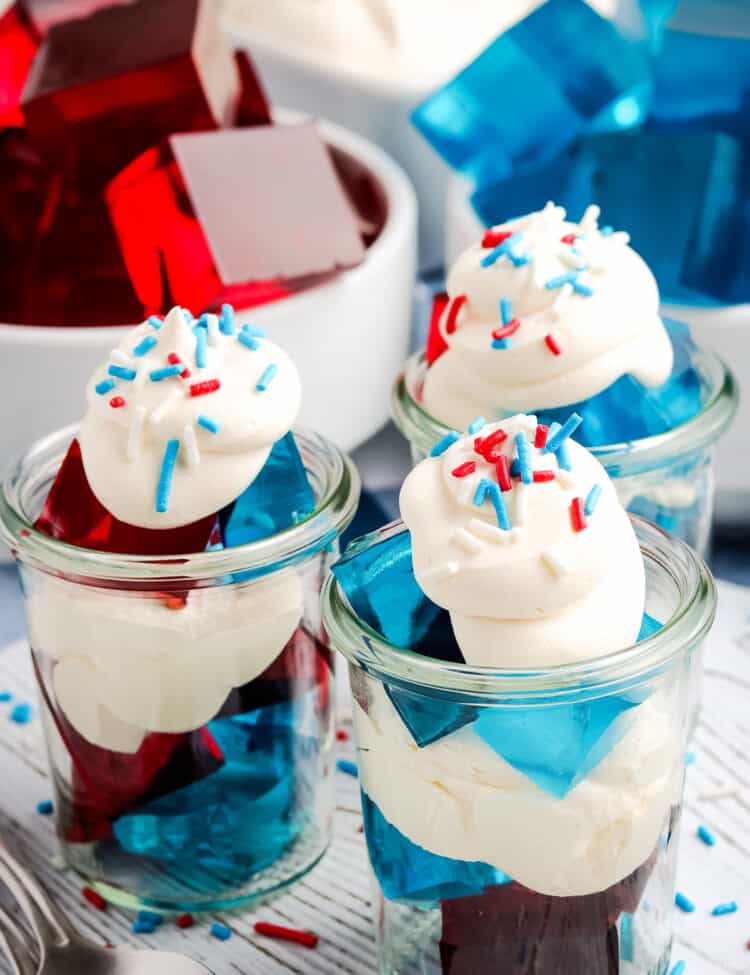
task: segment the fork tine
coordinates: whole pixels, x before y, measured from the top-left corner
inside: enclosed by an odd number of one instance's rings
[[[5,952],[14,967],[14,975],[33,975],[37,972],[38,962],[32,953],[32,949],[28,943],[28,937],[16,923],[4,910],[0,908],[0,946]]]
[[[0,880],[5,884],[24,911],[40,943],[43,948],[59,945],[62,941],[71,940],[76,935],[67,919],[50,902],[46,894],[29,873],[17,862],[4,845],[0,842]]]

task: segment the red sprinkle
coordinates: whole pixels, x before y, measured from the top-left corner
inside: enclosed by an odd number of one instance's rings
[[[220,380],[216,378],[214,379],[208,380],[190,385],[189,389],[191,397],[196,397],[208,394],[217,391],[220,387]]]
[[[504,442],[507,438],[507,433],[501,428],[483,438],[476,438],[474,442],[474,450],[489,462],[497,462],[500,457],[493,454],[494,449]]]
[[[557,342],[551,334],[547,334],[544,339],[545,343],[550,350],[554,355],[560,355],[562,351],[560,347]]]
[[[30,537],[31,533],[30,531],[26,529],[21,529],[20,533],[22,537]]]
[[[502,491],[509,491],[512,487],[512,483],[510,473],[510,467],[508,459],[505,455],[501,455],[496,462],[496,472],[499,485]]]
[[[107,904],[104,898],[98,893],[89,887],[87,886],[82,888],[81,892],[84,898],[93,906],[98,910],[103,911],[107,909]]]
[[[497,329],[492,332],[493,339],[500,340],[507,338],[515,334],[521,326],[521,322],[514,317],[508,324]]]
[[[360,824],[358,828],[358,833],[364,833],[364,828],[363,824]]]
[[[179,357],[176,353],[173,352],[168,354],[167,360],[170,365],[177,365],[182,363]],[[180,375],[181,378],[190,378],[190,370],[186,368]]]
[[[508,231],[500,231],[486,230],[482,240],[482,248],[493,248],[499,245],[512,236],[512,232]]]
[[[546,445],[549,429],[548,425],[540,424],[537,428],[535,436],[534,446],[541,449]]]
[[[126,402],[124,398],[120,396],[115,396],[109,401],[109,405],[113,408],[120,408],[125,406]]]
[[[188,913],[189,914],[183,914],[176,918],[176,924],[179,928],[184,929],[191,928],[194,924],[194,919],[192,915]]]
[[[587,528],[587,522],[585,514],[583,498],[575,498],[571,503],[570,508],[573,530],[576,532],[580,532]]]
[[[448,316],[446,324],[446,333],[451,334],[455,331],[459,312],[467,300],[467,296],[462,294],[453,299],[448,312]]]
[[[555,472],[551,470],[541,470],[533,472],[533,483],[542,483],[551,481],[555,479]]]
[[[347,731],[343,729],[336,730],[336,739],[339,741],[345,741],[349,740],[349,735]]]
[[[472,461],[468,461],[455,468],[452,472],[452,475],[457,478],[463,478],[475,472],[476,468],[476,463]]]
[[[256,922],[254,928],[257,933],[302,945],[309,948],[314,948],[318,945],[319,937],[311,932],[297,930],[264,922]]]
[[[571,233],[566,235],[561,238],[561,242],[565,244],[574,245],[576,240],[576,233]]]
[[[168,593],[160,592],[156,594],[157,598],[162,599],[166,608],[173,610],[180,610],[184,608],[187,602],[187,598],[186,597]]]

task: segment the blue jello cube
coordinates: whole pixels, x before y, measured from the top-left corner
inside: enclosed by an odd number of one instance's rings
[[[590,128],[630,127],[643,120],[649,79],[649,68],[645,47],[623,37],[611,22],[599,16],[582,0],[550,0],[513,27],[498,37],[472,64],[415,110],[413,123],[451,166],[469,176],[479,188],[510,175],[519,167],[537,164],[559,152]]]
[[[429,696],[394,686],[386,686],[386,693],[418,746],[424,747],[470,723],[475,719],[477,712],[475,708],[455,703],[448,694],[444,699],[440,699],[432,691]]]
[[[512,882],[510,877],[486,863],[462,861],[433,854],[409,840],[397,828],[387,821],[375,803],[363,791],[362,800],[365,836],[373,869],[385,897],[390,900],[417,903],[422,907],[437,906],[440,901],[481,893],[487,886],[497,886]]]
[[[223,542],[226,547],[234,547],[268,537],[290,527],[312,512],[315,500],[294,436],[291,432],[275,444],[267,461],[259,475],[241,496],[221,514]]]

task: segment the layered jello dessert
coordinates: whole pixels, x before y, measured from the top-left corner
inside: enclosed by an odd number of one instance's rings
[[[437,438],[464,428],[478,414],[492,421],[520,410],[535,412],[541,425],[561,424],[572,410],[582,417],[574,438],[594,452],[612,477],[622,504],[705,552],[708,545],[713,504],[713,447],[733,417],[738,396],[730,373],[715,355],[695,345],[686,326],[659,317],[659,290],[647,265],[629,245],[628,234],[601,223],[598,207],[589,206],[579,223],[568,220],[564,210],[551,204],[539,211],[492,228],[456,261],[447,278],[447,295],[437,298],[425,352],[409,361],[394,390],[394,420],[411,443],[415,459],[423,458]]]
[[[297,369],[284,351],[225,304],[220,315],[194,316],[177,306],[164,318],[152,317],[127,334],[92,376],[86,392],[88,407],[79,427],[62,431],[33,446],[5,482],[0,504],[2,532],[18,559],[56,797],[57,827],[66,860],[105,896],[124,904],[193,910],[243,901],[288,883],[315,863],[328,845],[331,819],[331,657],[318,613],[320,584],[358,500],[359,480],[349,460],[319,435],[292,428],[302,399]]]
[[[376,883],[380,971],[392,975],[476,975],[482,971],[522,975],[663,975],[669,965],[676,851],[688,724],[688,692],[699,646],[712,622],[716,598],[708,569],[693,551],[645,522],[628,516],[600,462],[570,437],[581,422],[576,414],[554,428],[522,413],[497,423],[476,419],[465,433],[447,433],[410,474],[401,491],[402,520],[351,545],[324,591],[324,622],[334,645],[349,659],[366,839]]]

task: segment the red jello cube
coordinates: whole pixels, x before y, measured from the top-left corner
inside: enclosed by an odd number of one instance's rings
[[[91,489],[84,470],[79,442],[75,439],[71,445],[48,495],[43,510],[35,524],[36,529],[52,537],[75,546],[116,553],[139,555],[172,555],[204,551],[211,538],[215,523],[214,513],[195,523],[170,530],[152,530],[129,525],[113,517],[100,503]]]
[[[215,309],[225,301],[244,308],[276,299],[362,261],[365,252],[358,218],[314,125],[280,127],[264,126],[211,133],[173,136],[166,147],[144,153],[107,186],[106,196],[132,282],[148,314],[174,302],[196,310]]]
[[[21,127],[24,121],[20,105],[21,97],[29,70],[37,50],[39,37],[23,5],[19,2],[11,6],[0,18],[0,129],[12,126]]]
[[[96,11],[105,7],[132,2],[132,0],[23,0],[26,9],[36,29],[43,36],[55,25],[64,21],[88,17]]]
[[[77,173],[82,185],[102,185],[148,147],[176,131],[214,130],[233,121],[239,97],[239,77],[235,60],[221,32],[216,5],[209,0],[141,0],[136,3],[107,7],[86,18],[60,22],[50,29],[30,70],[22,101],[29,139],[53,162]]]

